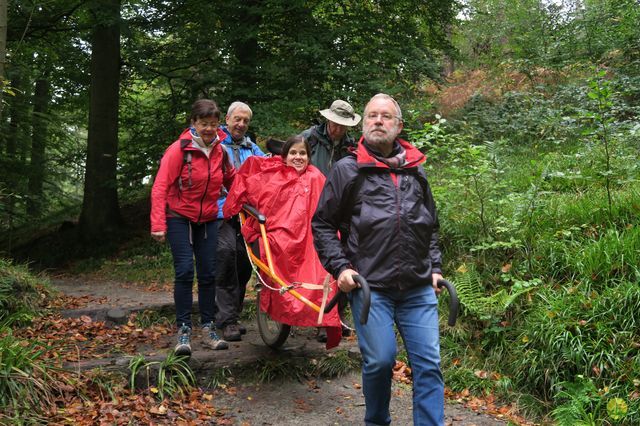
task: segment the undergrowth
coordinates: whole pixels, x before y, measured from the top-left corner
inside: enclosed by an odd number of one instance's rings
[[[454,329],[443,327],[441,342],[446,385],[457,391],[466,389],[480,394],[490,392],[507,401],[518,401],[521,410],[546,421],[556,420],[560,424],[640,424],[640,388],[638,363],[640,307],[640,174],[638,168],[637,104],[626,105],[620,96],[620,82],[597,71],[592,78],[561,87],[541,87],[488,101],[476,96],[458,116],[447,120],[440,118],[409,135],[429,156],[427,171],[438,206],[446,275],[456,285],[461,303],[461,318]]]

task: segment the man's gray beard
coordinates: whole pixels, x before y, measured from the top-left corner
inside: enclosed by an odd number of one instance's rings
[[[378,150],[377,147],[382,146],[392,145],[395,139],[395,135],[393,138],[390,133],[386,133],[383,135],[378,135],[377,133],[371,136],[370,132],[365,132],[365,139],[369,144],[369,145]]]

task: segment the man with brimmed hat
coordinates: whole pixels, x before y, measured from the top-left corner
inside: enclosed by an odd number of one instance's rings
[[[327,121],[324,123],[313,126],[301,133],[301,136],[308,140],[311,147],[311,163],[321,171],[326,176],[334,163],[346,155],[349,147],[355,147],[355,141],[347,132],[348,128],[355,126],[359,123],[361,119],[360,115],[356,114],[353,108],[348,102],[341,100],[335,100],[328,109],[321,110],[320,113]]]
[[[327,176],[330,170],[337,161],[347,156],[350,148],[356,149],[356,141],[347,132],[348,128],[356,126],[361,121],[361,116],[357,114],[348,102],[338,99],[333,102],[330,107],[319,111],[327,122],[313,126],[301,133],[301,136],[308,140],[311,148],[311,163]],[[327,338],[325,329],[319,327],[316,339],[320,342],[326,342]],[[341,300],[339,304],[339,316],[344,319],[345,302]],[[351,335],[351,329],[343,327],[343,336]]]

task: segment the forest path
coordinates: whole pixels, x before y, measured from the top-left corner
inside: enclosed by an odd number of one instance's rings
[[[289,376],[266,383],[232,379],[215,390],[213,403],[233,425],[346,425],[361,424],[364,414],[364,400],[362,395],[360,371],[353,371],[342,376],[331,379],[317,378],[293,379]],[[254,321],[246,322],[247,332],[242,341],[230,343],[230,350],[218,351],[205,350],[197,341],[197,333],[193,341],[193,351],[190,364],[202,386],[210,385],[222,368],[228,371],[249,371],[263,368],[266,360],[278,362],[284,360],[300,363],[316,362],[337,350],[347,350],[350,356],[360,357],[355,337],[344,339],[338,348],[326,352],[323,344],[316,342],[314,328],[296,328],[280,351],[271,350],[262,342]],[[61,312],[63,317],[72,318],[88,317],[95,321],[105,321],[113,327],[118,323],[126,323],[131,313],[149,311],[164,311],[170,319],[173,315],[173,301],[172,288],[166,286],[157,288],[134,284],[125,284],[110,280],[90,281],[89,277],[65,275],[52,278],[52,284],[70,302]],[[464,406],[464,401],[447,400],[445,405],[446,425],[484,426],[508,424],[505,419],[474,411]],[[394,381],[391,408],[393,425],[412,425],[412,402],[410,385]],[[91,358],[72,364],[69,368],[96,368],[126,371],[130,356],[120,354],[109,357]],[[171,333],[161,337],[154,346],[142,345],[137,348],[150,361],[163,359],[173,346],[175,337]]]

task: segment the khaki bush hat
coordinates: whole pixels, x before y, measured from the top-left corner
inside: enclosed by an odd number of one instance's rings
[[[356,125],[361,121],[361,116],[355,113],[353,107],[345,101],[341,100],[335,100],[331,105],[329,109],[320,110],[320,114],[327,119],[338,124],[351,127]]]

